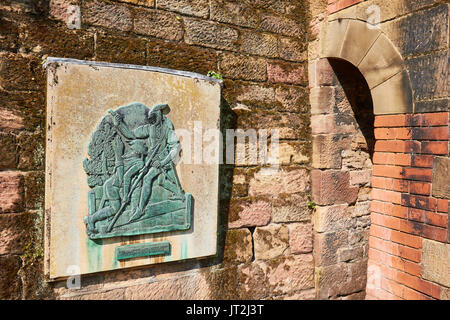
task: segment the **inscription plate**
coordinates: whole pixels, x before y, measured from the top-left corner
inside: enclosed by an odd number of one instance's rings
[[[112,270],[216,255],[219,191],[219,151],[216,160],[202,161],[202,150],[220,150],[220,140],[209,137],[198,139],[198,127],[203,132],[220,130],[220,116],[221,86],[220,81],[197,74],[145,66],[114,64],[57,58],[48,58],[45,64],[47,75],[46,175],[45,192],[45,272],[49,280],[67,278],[77,269],[80,275]],[[116,248],[122,258],[121,247],[132,245],[144,245],[135,252],[136,256],[118,260],[116,256]],[[153,244],[170,242],[170,250],[156,256]],[[190,154],[191,159],[183,157]]]
[[[169,255],[171,249],[170,242],[162,242],[160,243],[153,243],[137,244],[122,246],[116,248],[116,260],[122,260],[139,257],[161,255]]]

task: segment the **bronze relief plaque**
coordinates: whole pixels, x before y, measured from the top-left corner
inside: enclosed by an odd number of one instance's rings
[[[74,269],[83,274],[179,260],[207,257],[216,254],[219,161],[191,162],[181,157],[183,152],[190,154],[194,153],[191,136],[200,123],[203,130],[219,130],[221,82],[198,74],[151,67],[114,64],[66,59],[50,58],[46,61],[47,78],[46,210],[46,259],[45,270],[49,280],[71,276]],[[219,150],[219,141],[205,141],[200,143]]]

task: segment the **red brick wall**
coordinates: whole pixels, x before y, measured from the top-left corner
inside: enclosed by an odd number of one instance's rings
[[[367,298],[392,299],[439,299],[442,287],[438,284],[424,280],[422,276],[422,239],[428,239],[445,243],[447,239],[448,211],[448,200],[435,198],[431,195],[432,171],[434,157],[448,155],[449,123],[449,112],[375,116],[375,152],[373,158],[373,166],[371,214],[371,224],[369,242],[369,283],[367,289]]]

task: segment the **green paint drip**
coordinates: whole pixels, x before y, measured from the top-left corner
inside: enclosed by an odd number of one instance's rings
[[[180,246],[180,259],[187,259],[188,255],[188,242],[186,238],[183,238],[183,239]]]
[[[88,259],[88,268],[90,272],[95,272],[102,269],[102,249],[103,241],[101,240],[94,240],[96,241],[90,240],[87,236],[86,238],[86,244],[88,255],[87,253]]]

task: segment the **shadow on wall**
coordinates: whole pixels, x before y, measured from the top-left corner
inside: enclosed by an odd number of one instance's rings
[[[352,64],[344,60],[335,58],[328,58],[329,62],[335,74],[345,93],[347,99],[351,106],[361,131],[365,138],[368,147],[367,151],[370,155],[371,160],[373,157],[375,141],[374,132],[374,119],[373,104],[370,89],[364,77],[358,69]]]

